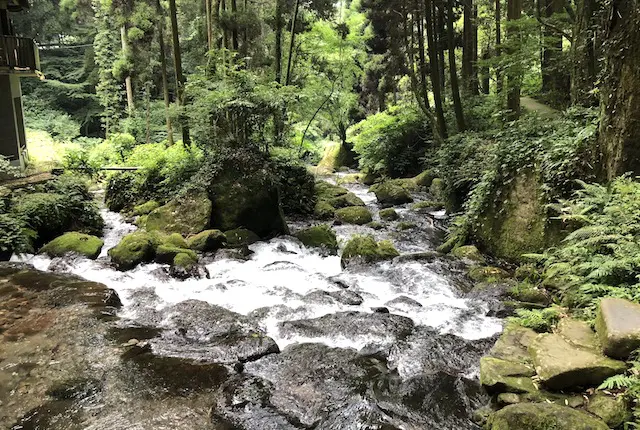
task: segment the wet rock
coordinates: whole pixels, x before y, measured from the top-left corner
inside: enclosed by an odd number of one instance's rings
[[[631,352],[640,346],[640,305],[631,302],[623,299],[613,298],[605,298],[601,300],[596,321],[596,329],[604,350],[605,354],[611,357],[623,359],[628,358]]]
[[[159,354],[200,360],[202,362],[230,364],[240,361],[244,362],[258,359],[266,355],[279,352],[278,347],[274,340],[270,338],[249,318],[221,307],[195,300],[188,300],[164,309],[165,330],[160,337],[152,340],[154,351]]]
[[[146,262],[151,262],[155,256],[155,243],[153,237],[149,234],[145,232],[134,232],[123,237],[123,238],[117,246],[109,250],[108,253],[113,263],[118,270],[125,271],[135,268],[138,264]]]
[[[174,264],[174,260],[178,254],[185,254],[193,261],[197,262],[198,258],[197,254],[191,250],[163,244],[157,247],[155,255],[155,261],[162,264]]]
[[[351,207],[347,207],[340,209],[336,210],[335,214],[336,220],[342,223],[350,224],[363,225],[368,223],[372,221],[372,216],[369,210],[366,207],[355,206]]]
[[[393,221],[398,219],[399,217],[398,213],[392,208],[387,208],[389,209],[383,209],[379,211],[379,215],[382,220],[389,221]]]
[[[174,264],[169,269],[169,275],[173,278],[181,280],[194,279],[210,279],[210,273],[207,267],[198,264],[192,260],[190,258],[187,254],[178,254],[174,260]]]
[[[217,251],[214,258],[214,261],[225,260],[236,260],[245,261],[249,260],[254,252],[245,245],[239,247],[228,249],[222,249]]]
[[[364,300],[361,295],[357,293],[352,291],[341,290],[339,291],[334,291],[327,293],[338,302],[347,305],[357,306],[362,304]]]
[[[508,392],[506,393],[502,393],[497,396],[497,403],[502,406],[521,403],[522,400],[518,394]]]
[[[224,234],[226,238],[227,245],[230,247],[238,247],[247,246],[255,243],[259,241],[260,237],[255,233],[247,229],[241,228],[227,231]]]
[[[302,242],[305,246],[310,247],[319,248],[335,254],[338,248],[337,240],[335,232],[327,225],[317,225],[297,232],[294,236]]]
[[[487,266],[485,267],[473,267],[469,270],[468,275],[473,281],[478,282],[489,282],[487,283],[497,282],[501,280],[509,278],[509,274],[502,269],[494,267]]]
[[[591,413],[602,419],[610,428],[617,428],[631,419],[631,413],[628,406],[628,404],[623,395],[615,397],[598,391],[594,396],[590,398],[586,410]]]
[[[384,307],[372,307],[371,310],[375,313],[385,314],[389,314],[390,313],[388,308]]]
[[[340,312],[312,319],[305,319],[283,322],[279,324],[281,334],[287,337],[300,336],[313,338],[320,337],[336,337],[343,336],[348,338],[365,337],[394,340],[402,339],[409,335],[413,328],[413,321],[406,317],[390,314],[351,312]]]
[[[81,400],[94,396],[101,391],[103,386],[102,382],[96,379],[88,378],[75,378],[60,382],[50,387],[46,392],[47,395],[57,400],[68,400],[72,399]]]
[[[398,182],[390,181],[385,181],[371,187],[370,191],[375,193],[378,202],[384,206],[388,206],[399,205],[412,202],[413,199],[407,190],[401,186]]]
[[[341,258],[341,265],[344,268],[353,263],[371,263],[388,259],[392,259],[399,255],[398,251],[394,248],[392,243],[388,241],[376,242],[373,236],[353,236],[344,249]]]
[[[532,367],[512,361],[499,359],[494,357],[483,357],[480,362],[480,380],[482,385],[486,387],[488,391],[495,393],[502,393],[504,392],[517,393],[535,392],[537,389],[531,378],[536,372]]]
[[[104,242],[97,237],[76,232],[69,232],[55,239],[44,246],[39,252],[46,254],[51,258],[62,257],[68,254],[73,254],[83,256],[90,259],[95,259],[100,255]]]
[[[201,252],[214,252],[226,246],[227,244],[227,237],[219,230],[206,230],[191,237],[187,241],[187,245],[190,249]]]
[[[350,287],[346,282],[336,277],[332,277],[328,279],[335,285],[340,288],[345,289],[349,289]]]
[[[536,371],[542,383],[550,389],[559,390],[563,389],[597,385],[601,384],[606,378],[626,372],[626,366],[624,362],[613,360],[602,355],[599,350],[579,347],[574,345],[558,334],[541,334],[532,342],[530,349]]]
[[[487,427],[488,430],[514,430],[518,429],[537,430],[547,430],[551,428],[558,430],[607,430],[609,427],[602,421],[584,412],[573,409],[569,407],[552,404],[520,403],[522,404],[512,405],[508,406],[489,417]]]
[[[370,228],[374,230],[380,230],[384,229],[384,225],[382,223],[374,221],[371,222],[366,224],[366,227]]]
[[[206,192],[196,190],[192,190],[162,206],[156,209],[149,214],[145,224],[146,229],[150,231],[155,230],[161,231],[167,233],[179,233],[183,235],[196,234],[201,232],[207,228],[211,218],[212,208],[212,204]]]
[[[465,246],[461,246],[451,251],[451,255],[472,264],[486,264],[486,260],[484,257],[476,247],[472,245]]]
[[[70,256],[64,257],[53,258],[47,269],[47,271],[57,273],[72,273],[73,269],[73,262],[76,257]]]
[[[431,200],[426,200],[428,201],[423,201],[415,203],[411,205],[411,209],[415,211],[423,211],[430,212],[439,211],[445,208],[445,203],[441,201]]]
[[[421,308],[424,306],[417,301],[406,296],[399,296],[385,303],[386,306],[399,308],[406,309],[416,309]]]
[[[309,293],[302,298],[303,302],[313,304],[323,304],[327,305],[334,304],[335,300],[328,292],[320,290],[316,290]]]
[[[418,253],[409,253],[398,256],[394,259],[394,262],[402,263],[404,262],[419,261],[430,262],[434,261],[444,255],[437,252],[420,252]]]

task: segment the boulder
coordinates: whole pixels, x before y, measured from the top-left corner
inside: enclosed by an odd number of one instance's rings
[[[347,244],[343,252],[341,259],[341,264],[343,268],[355,261],[370,263],[387,259],[391,259],[400,255],[394,247],[392,243],[388,241],[384,241],[377,243],[372,236],[354,236]]]
[[[445,183],[443,179],[438,178],[434,178],[429,188],[429,192],[433,198],[437,201],[445,201],[447,196],[446,191]]]
[[[333,218],[335,214],[336,210],[331,204],[324,200],[318,200],[314,208],[314,217],[324,220]]]
[[[430,187],[432,183],[435,178],[435,176],[431,170],[426,170],[413,178],[414,183],[418,186],[421,187]]]
[[[363,225],[368,223],[372,221],[372,216],[369,210],[366,207],[355,206],[351,207],[348,207],[336,210],[335,213],[336,220],[337,220],[343,223],[350,224]]]
[[[358,197],[353,193],[349,192],[345,194],[326,200],[331,206],[337,209],[346,207],[357,206],[365,206],[365,203]]]
[[[617,428],[630,419],[631,415],[627,402],[622,395],[616,397],[600,392],[599,392],[590,398],[587,407],[587,411],[600,418],[611,428]]]
[[[482,358],[480,362],[480,381],[482,385],[486,387],[489,392],[498,393],[508,392],[513,393],[524,393],[538,391],[531,378],[535,373],[533,367],[520,363],[487,356]]]
[[[584,321],[582,321],[567,317],[560,320],[557,326],[557,333],[570,343],[576,346],[594,350],[598,349],[599,345],[596,333],[591,328],[589,324]]]
[[[469,270],[468,275],[473,281],[478,282],[488,282],[490,283],[499,281],[510,277],[508,273],[504,270],[499,268],[488,266],[484,266],[480,267],[473,267]]]
[[[205,191],[192,190],[187,192],[183,195],[172,200],[167,204],[156,209],[149,214],[146,220],[145,226],[147,230],[152,231],[156,230],[166,233],[179,233],[183,235],[187,235],[199,233],[207,228],[211,219],[212,204]]]
[[[97,237],[75,232],[70,232],[63,235],[46,244],[39,252],[43,253],[53,258],[58,257],[62,257],[68,254],[75,254],[84,256],[90,259],[95,259],[99,256],[104,243],[102,240]]]
[[[382,230],[384,227],[385,226],[381,223],[376,221],[372,221],[372,222],[366,224],[366,227],[370,228],[374,230]]]
[[[485,428],[489,430],[599,430],[608,430],[609,427],[601,420],[587,413],[564,406],[546,403],[522,403],[507,406],[489,417],[487,424]]]
[[[247,229],[241,228],[236,229],[224,232],[226,240],[228,246],[233,247],[241,247],[250,245],[259,241],[260,237],[255,233]]]
[[[413,199],[408,191],[400,185],[391,181],[386,181],[373,186],[370,190],[374,192],[379,203],[385,206],[402,205],[400,204],[411,203]]]
[[[624,359],[628,358],[631,352],[640,346],[640,305],[623,299],[615,298],[605,298],[601,300],[596,320],[596,329],[606,355],[616,358]]]
[[[219,230],[206,230],[187,239],[187,245],[190,249],[201,252],[213,252],[226,246],[227,242],[227,239],[224,233]]]
[[[334,231],[327,225],[324,224],[311,227],[300,231],[293,235],[300,240],[306,247],[314,247],[323,249],[333,253],[337,252],[338,246],[336,235]]]
[[[437,211],[441,210],[445,208],[445,204],[441,201],[429,200],[418,202],[411,205],[411,209],[417,211],[422,211],[420,210],[429,211]]]
[[[456,248],[451,251],[451,255],[452,255],[465,261],[466,262],[480,264],[486,264],[486,260],[475,245],[468,245],[466,246],[461,246]]]
[[[197,262],[198,258],[195,252],[189,249],[185,249],[163,244],[156,248],[155,257],[155,261],[162,264],[173,264],[176,257],[180,254],[184,254],[188,256],[192,261]]]
[[[559,390],[598,385],[608,378],[626,371],[626,366],[624,362],[613,360],[606,357],[598,350],[576,346],[559,334],[546,334],[539,335],[532,343],[530,349],[536,371],[542,383],[551,390]]]
[[[392,208],[386,208],[388,209],[383,209],[379,211],[379,215],[382,220],[389,221],[393,221],[398,219],[399,217],[398,213]]]
[[[140,205],[135,206],[133,209],[132,214],[135,216],[141,216],[150,214],[150,213],[156,209],[158,209],[161,205],[160,203],[154,200],[152,200],[147,202]]]
[[[135,268],[139,264],[145,262],[151,262],[155,256],[155,250],[156,244],[152,235],[145,232],[134,232],[123,237],[120,243],[114,248],[110,249],[108,253],[113,263],[118,270],[125,271]]]

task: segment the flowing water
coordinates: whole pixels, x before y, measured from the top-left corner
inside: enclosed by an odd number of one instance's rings
[[[21,258],[41,270],[69,272],[106,285],[117,292],[123,304],[116,327],[140,341],[157,357],[223,365],[225,376],[215,381],[214,393],[203,402],[210,408],[206,428],[235,429],[277,429],[300,428],[337,429],[476,429],[470,418],[472,410],[488,400],[477,382],[477,363],[502,327],[500,319],[489,316],[488,303],[464,296],[470,287],[461,262],[430,254],[443,236],[440,224],[445,212],[420,213],[405,207],[397,207],[400,218],[377,231],[365,226],[339,225],[334,227],[342,247],[353,234],[373,234],[378,240],[391,239],[403,256],[392,261],[341,269],[340,258],[303,247],[294,237],[282,237],[252,245],[250,257],[238,258],[228,255],[204,258],[209,277],[181,281],[170,277],[164,265],[146,263],[124,274],[110,267],[107,251],[136,228],[116,213],[102,211],[107,227],[103,252],[98,260],[52,260],[42,255]],[[82,420],[82,428],[150,428],[143,419],[105,421],[101,413]],[[363,185],[346,185],[374,212],[374,218],[379,220],[376,199]],[[182,412],[181,425],[154,422],[153,428],[200,428]],[[289,224],[294,231],[314,222],[298,221]],[[190,406],[166,406],[189,410]],[[204,407],[193,402],[194,411]],[[429,197],[417,193],[416,200]]]

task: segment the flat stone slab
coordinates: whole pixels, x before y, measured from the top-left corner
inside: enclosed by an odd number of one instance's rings
[[[576,346],[596,350],[600,347],[597,335],[586,322],[570,318],[564,318],[558,323],[557,332],[566,340]]]
[[[556,390],[599,385],[607,378],[626,371],[626,363],[605,357],[599,350],[581,347],[574,345],[558,334],[541,334],[531,343],[530,350],[537,373],[542,383],[549,389]]]
[[[482,385],[486,387],[488,391],[495,393],[502,393],[506,392],[513,393],[525,393],[538,391],[531,378],[535,374],[533,367],[518,363],[493,357],[482,357],[480,364],[480,380]]]
[[[569,407],[546,403],[521,403],[523,404],[510,405],[491,415],[485,428],[489,430],[547,430],[551,429],[556,430],[608,430],[609,428],[603,421],[589,414]]]
[[[632,351],[640,347],[640,305],[623,299],[613,298],[606,298],[601,300],[600,306],[596,322],[596,329],[602,345],[604,353],[609,356],[615,358],[624,359],[628,358]]]

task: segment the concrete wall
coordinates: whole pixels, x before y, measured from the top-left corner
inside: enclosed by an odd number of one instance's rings
[[[0,155],[7,157],[14,164],[23,168],[25,167],[26,147],[26,143],[23,119],[21,92],[19,77],[15,75],[0,75]]]

